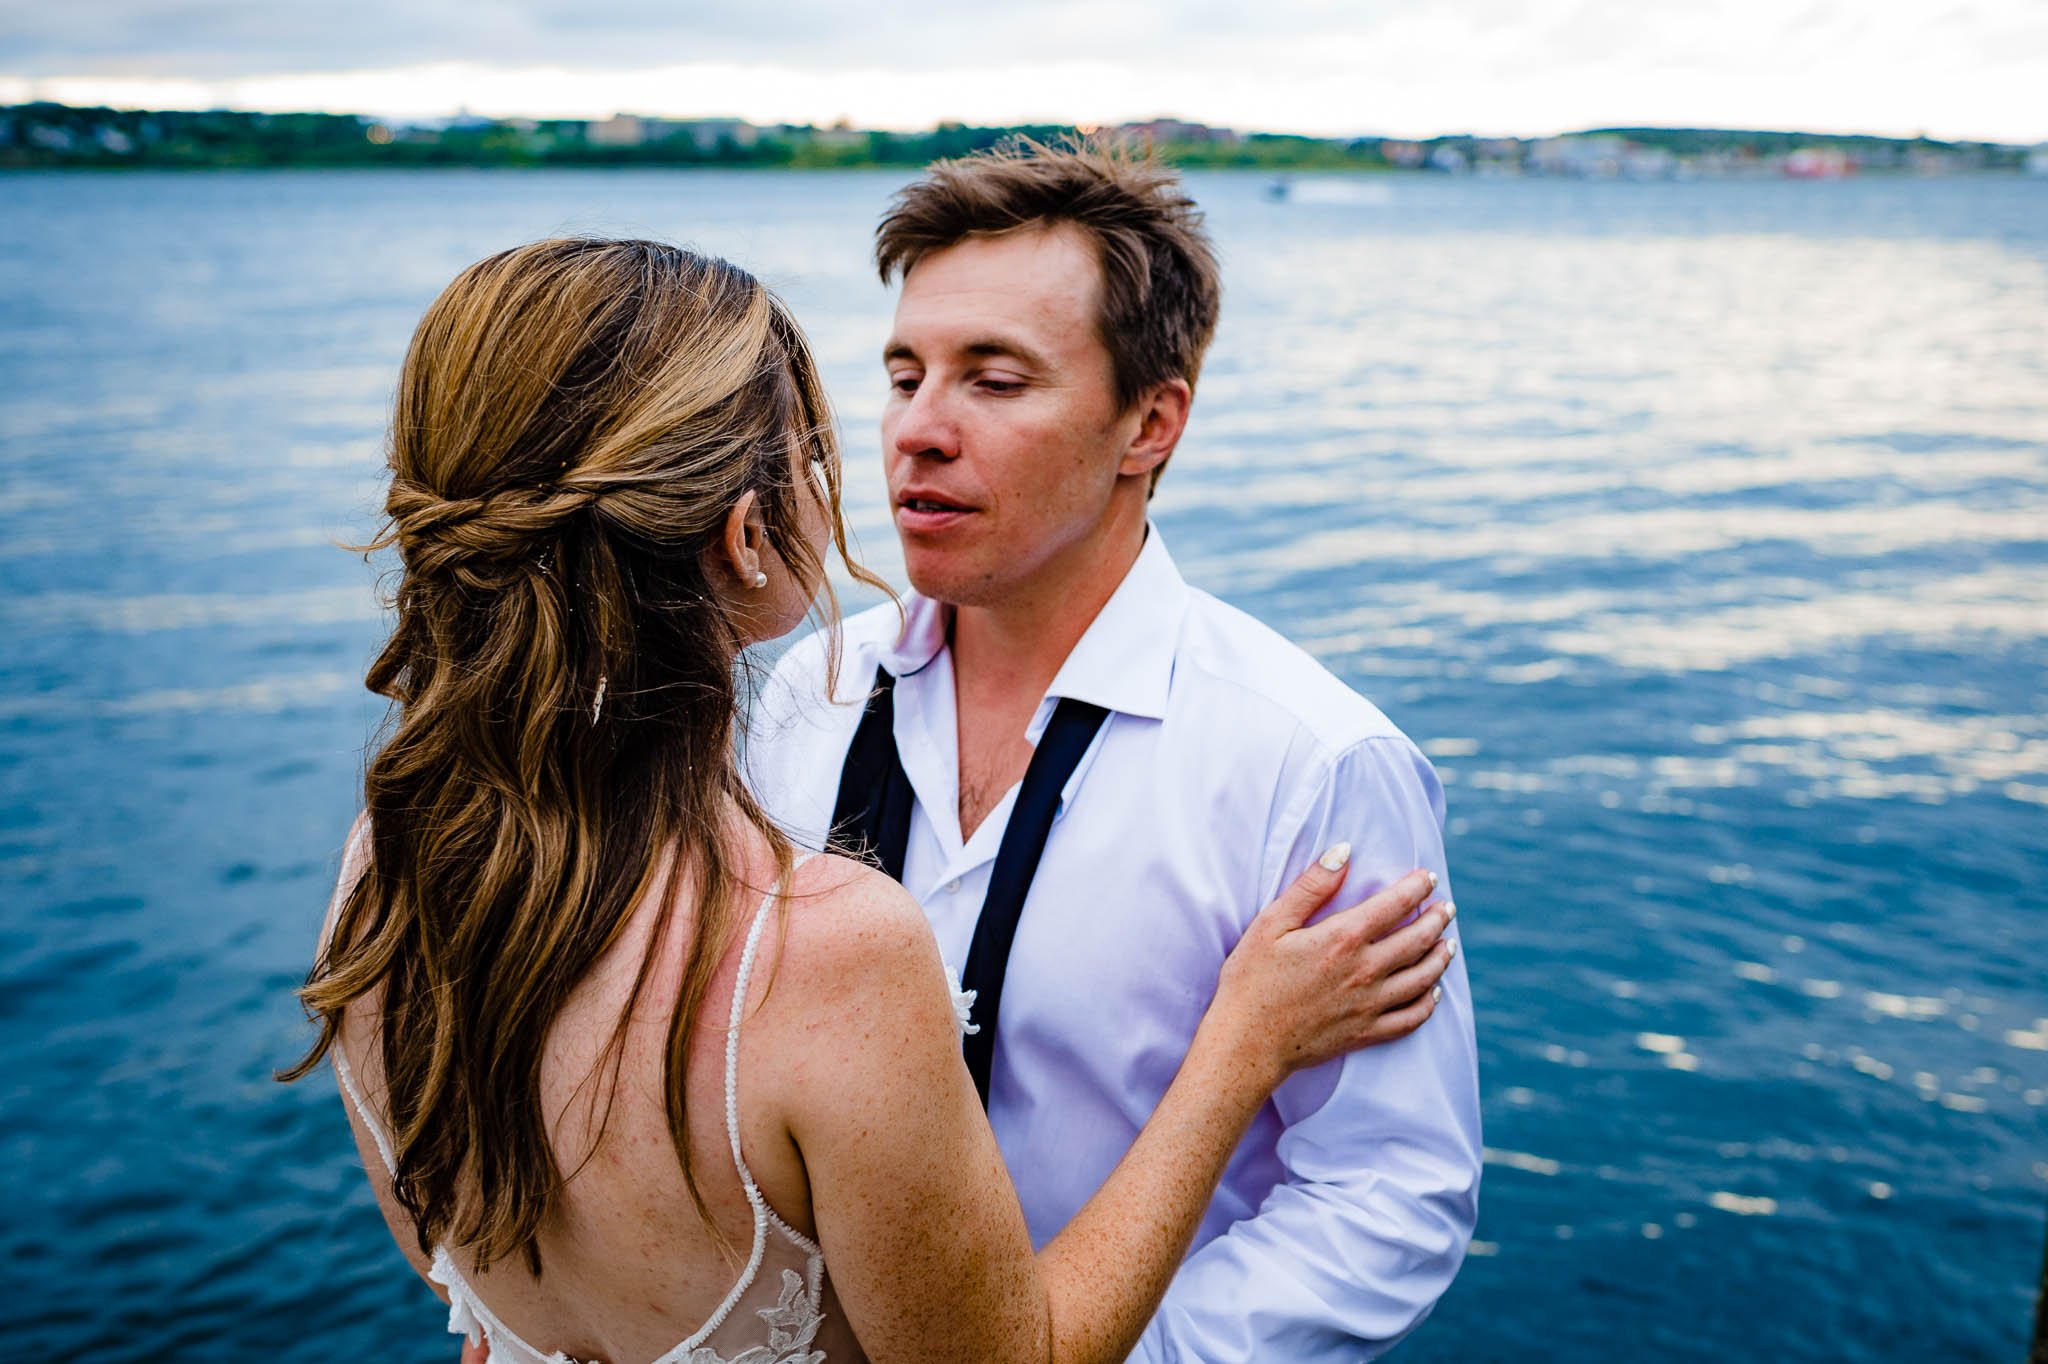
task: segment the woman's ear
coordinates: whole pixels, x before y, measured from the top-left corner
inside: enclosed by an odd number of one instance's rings
[[[752,586],[760,575],[766,543],[766,532],[759,510],[759,500],[755,490],[750,489],[741,495],[726,517],[718,547],[719,566],[741,584]]]

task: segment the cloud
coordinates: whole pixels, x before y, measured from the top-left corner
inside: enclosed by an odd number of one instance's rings
[[[457,62],[491,66],[649,67],[704,62],[820,67],[848,65],[919,71],[1000,63],[1113,59],[1143,62],[1149,52],[1169,61],[1273,31],[1241,6],[1206,1],[1177,5],[1156,1],[1100,6],[1073,0],[1019,0],[999,10],[976,6],[894,3],[850,5],[841,0],[759,0],[746,6],[615,0],[596,6],[553,0],[367,0],[348,6],[302,6],[229,0],[103,0],[79,6],[6,0],[0,69],[21,76],[85,74],[220,79],[294,72],[357,70]],[[1290,34],[1301,37],[1357,27],[1356,7],[1313,0],[1285,4]]]
[[[1905,0],[1707,0],[1683,7],[1628,0],[1273,0],[1141,0],[1104,6],[1072,0],[1015,0],[1003,7],[812,0],[760,0],[746,7],[621,0],[591,8],[558,0],[364,0],[352,7],[255,4],[241,0],[104,0],[78,5],[0,1],[0,98],[50,97],[144,104],[175,90],[194,102],[257,108],[342,108],[405,116],[454,111],[597,117],[619,109],[661,114],[737,113],[760,120],[848,117],[880,126],[923,126],[945,116],[994,123],[1036,118],[1099,121],[1172,113],[1235,126],[1331,133],[1544,132],[1604,124],[1652,123],[1880,131],[2029,140],[2048,136],[2048,9],[2037,0],[1964,0],[1939,10]]]

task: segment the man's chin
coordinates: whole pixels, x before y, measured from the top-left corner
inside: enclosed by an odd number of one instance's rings
[[[952,606],[979,606],[1004,598],[1007,585],[986,572],[978,571],[950,556],[910,554],[906,554],[906,574],[913,589],[925,599]]]

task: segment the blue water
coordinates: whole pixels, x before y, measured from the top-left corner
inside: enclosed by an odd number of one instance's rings
[[[2048,716],[2048,180],[1651,185],[1312,178],[1275,204],[1256,177],[1196,176],[1226,261],[1226,313],[1188,438],[1160,489],[1156,518],[1190,578],[1296,636],[1425,744],[1447,781],[1463,929],[1479,1011],[1489,1164],[1475,1254],[1404,1360],[2013,1360],[2024,1348],[2048,1205]],[[434,1303],[387,1243],[329,1084],[271,1082],[307,1039],[294,1003],[376,715],[359,682],[381,628],[372,568],[333,546],[373,526],[384,412],[411,324],[458,267],[501,245],[566,228],[661,234],[733,256],[785,291],[818,344],[848,433],[852,517],[873,562],[894,570],[874,437],[889,300],[865,266],[865,239],[894,175],[430,173],[0,176],[0,1237],[0,1346],[17,1358],[453,1358]]]

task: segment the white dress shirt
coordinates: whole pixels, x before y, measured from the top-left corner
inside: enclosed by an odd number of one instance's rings
[[[1348,883],[1334,903],[1348,906],[1419,866],[1436,870],[1448,899],[1441,787],[1423,754],[1375,708],[1281,636],[1182,580],[1154,527],[1132,569],[1067,659],[1026,732],[1035,745],[1058,698],[1078,697],[1112,712],[1067,784],[1009,956],[988,1114],[1038,1246],[1043,1246],[1106,1179],[1170,1083],[1214,990],[1221,964],[1254,914],[1330,844],[1353,843]],[[1147,1361],[1355,1360],[1379,1354],[1425,1318],[1460,1266],[1474,1223],[1482,1157],[1473,1016],[1463,953],[1450,964],[1437,1012],[1414,1035],[1293,1076],[1262,1111],[1235,1153],[1162,1307],[1132,1358]],[[945,607],[911,593],[900,639],[896,607],[886,604],[847,620],[836,698],[824,697],[824,641],[813,635],[784,656],[754,708],[747,767],[764,805],[804,845],[820,847],[830,825],[841,771],[878,664],[896,676],[894,739],[916,796],[905,862],[905,885],[925,907],[948,965],[961,969],[1016,794],[1015,786],[964,843],[959,834],[955,692]]]

